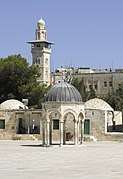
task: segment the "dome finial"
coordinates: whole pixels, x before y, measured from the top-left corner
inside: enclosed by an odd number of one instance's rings
[[[42,15],[40,19],[39,18],[38,24],[45,26],[45,21],[42,19]]]

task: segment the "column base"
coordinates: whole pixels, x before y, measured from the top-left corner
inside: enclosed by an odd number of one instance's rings
[[[50,145],[46,144],[41,145],[44,147],[50,147]]]

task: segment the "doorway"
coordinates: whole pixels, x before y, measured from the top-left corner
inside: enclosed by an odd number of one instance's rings
[[[72,113],[68,113],[65,117],[64,124],[64,133],[63,137],[64,141],[64,144],[74,144],[75,132],[75,118],[73,114]]]
[[[85,119],[84,124],[84,134],[90,134],[90,120],[89,119]]]

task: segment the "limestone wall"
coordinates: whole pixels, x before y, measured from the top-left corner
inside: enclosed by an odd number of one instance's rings
[[[27,114],[22,111],[17,111],[19,112],[12,110],[0,110],[0,118],[1,120],[5,120],[5,129],[0,129],[0,139],[8,140],[12,139],[15,140],[28,139],[35,140],[36,138],[41,139],[40,133],[39,135],[35,135],[35,137],[32,136],[34,135],[27,134],[23,135],[17,134],[18,125],[17,120],[19,118],[25,118],[25,119],[29,116]],[[31,113],[30,120],[32,123],[32,121],[34,118],[37,119],[37,120],[34,121],[36,126],[38,126],[39,127],[39,131],[40,131],[40,123],[41,117],[39,115],[41,114],[32,114],[32,111]],[[25,121],[29,120],[28,119],[26,120]],[[31,122],[30,124],[31,126]],[[37,121],[38,119],[38,122]]]
[[[85,86],[86,86],[88,91],[89,91],[89,86],[92,85],[95,90],[97,96],[100,97],[98,96],[103,96],[107,94],[108,94],[109,91],[112,91],[113,88],[114,90],[118,89],[123,82],[123,73],[109,72],[107,73],[96,73],[80,74],[75,74],[71,75],[75,78],[78,78],[80,80],[83,78]]]

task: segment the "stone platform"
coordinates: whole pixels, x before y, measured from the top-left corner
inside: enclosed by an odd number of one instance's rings
[[[0,141],[0,178],[5,179],[100,179],[123,179],[123,143],[119,142],[86,142],[80,146],[75,146],[71,145],[60,147],[56,145],[51,147],[43,147],[40,145],[40,141]]]

